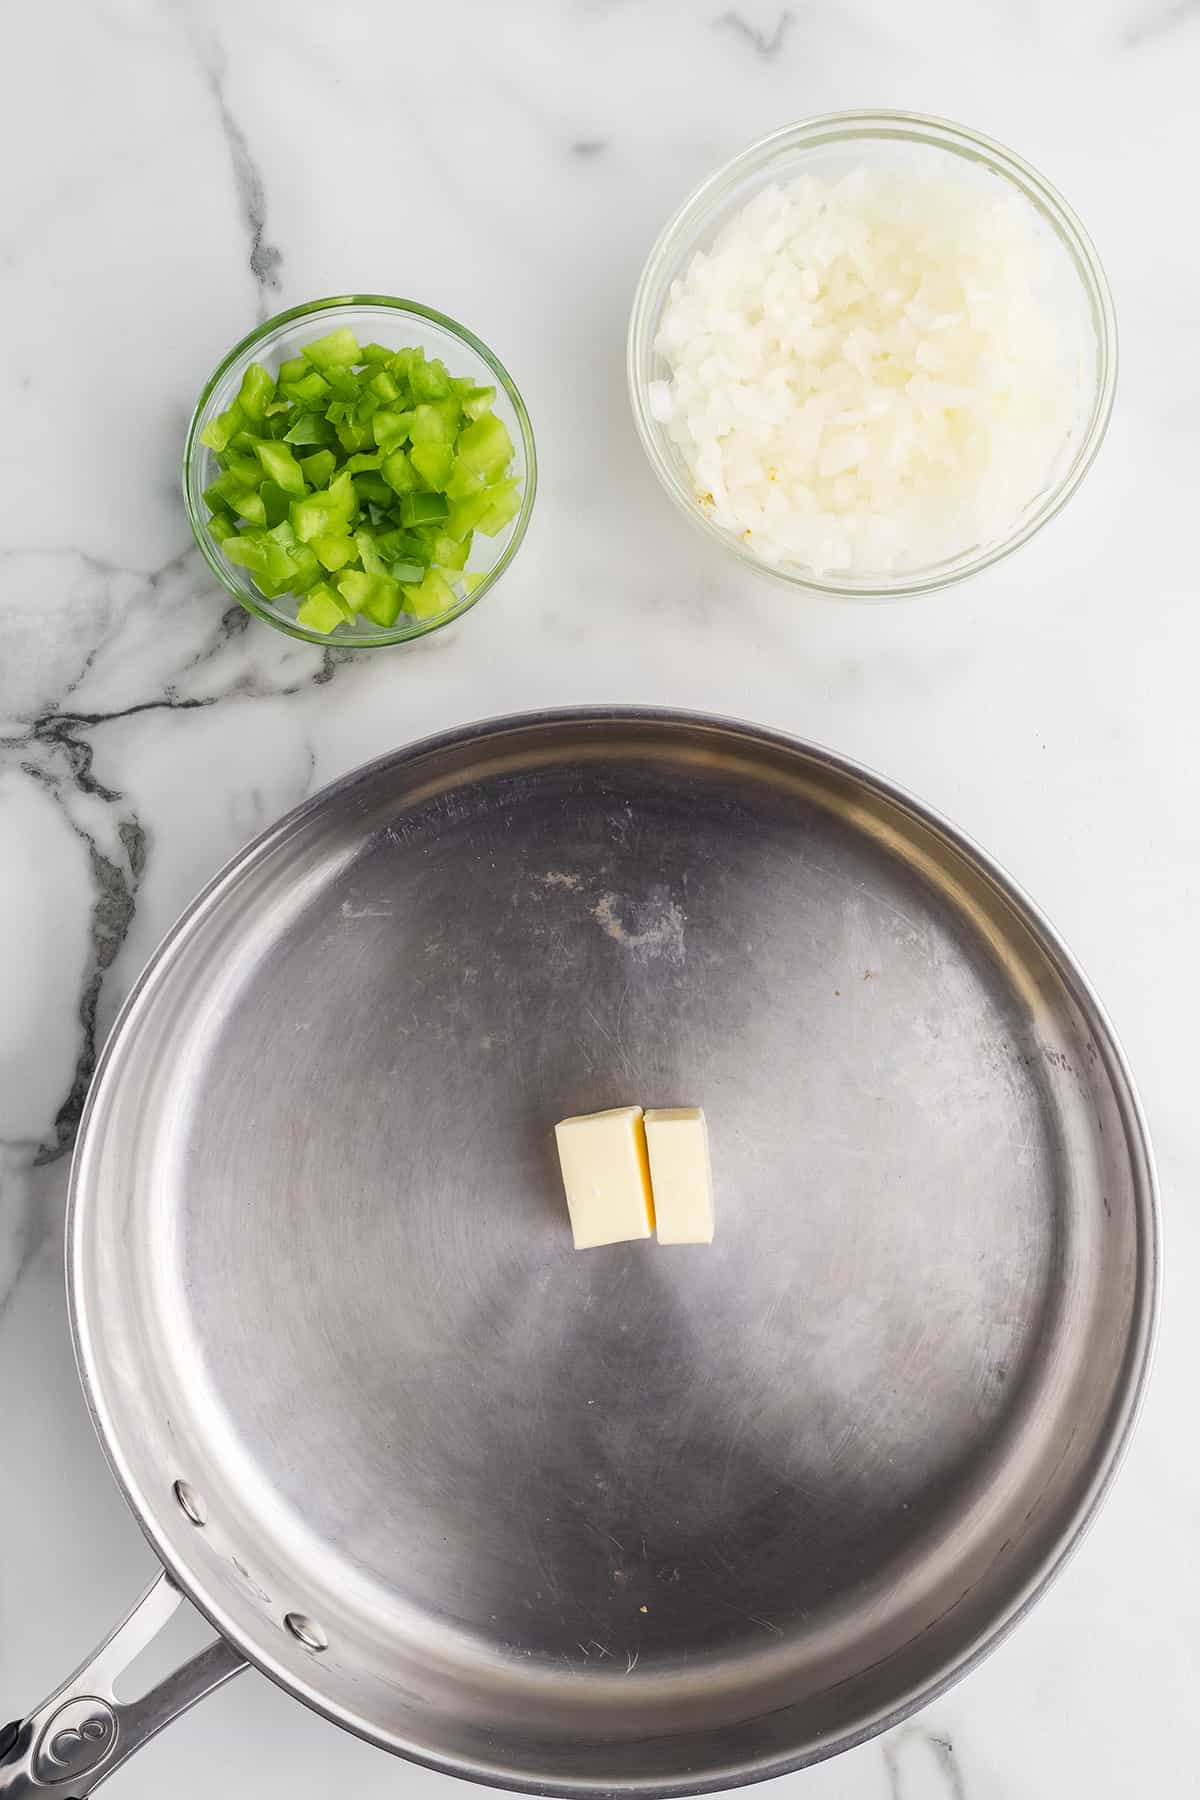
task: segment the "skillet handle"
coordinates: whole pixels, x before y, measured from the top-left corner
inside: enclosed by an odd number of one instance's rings
[[[162,1630],[184,1598],[165,1572],[158,1576],[130,1613],[79,1668],[76,1673],[26,1719],[0,1728],[0,1800],[48,1800],[82,1800],[154,1735],[199,1700],[247,1666],[244,1658],[220,1637],[134,1701],[118,1701],[113,1688],[136,1657]]]

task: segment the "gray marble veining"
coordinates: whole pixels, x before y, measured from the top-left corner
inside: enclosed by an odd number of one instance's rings
[[[718,16],[713,23],[719,28],[729,31],[750,47],[756,56],[765,61],[771,61],[778,57],[783,48],[790,29],[795,21],[795,15],[789,10],[780,11],[772,29],[768,30],[752,23],[738,11],[730,10]]]
[[[247,131],[232,110],[227,94],[228,78],[227,59],[219,40],[210,34],[207,25],[192,12],[189,34],[217,112],[228,153],[239,209],[249,245],[248,266],[257,288],[257,320],[264,321],[274,309],[273,296],[279,292],[283,252],[267,237],[267,200],[262,174],[251,150]]]

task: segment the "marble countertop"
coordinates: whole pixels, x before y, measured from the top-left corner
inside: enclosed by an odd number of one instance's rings
[[[1200,73],[1200,12],[1186,0],[870,4],[633,0],[470,0],[457,8],[181,0],[52,1],[9,22],[0,265],[8,355],[0,380],[8,445],[0,534],[0,1720],[36,1703],[138,1594],[154,1565],[94,1442],[71,1363],[60,1265],[67,1158],[97,1048],[141,963],[197,886],[264,824],[355,763],[432,730],[508,710],[595,700],[672,704],[743,716],[814,738],[880,769],[958,821],[1006,865],[1054,919],[1105,997],[1138,1075],[1160,1161],[1169,1246],[1157,1373],[1130,1457],[1101,1518],[1044,1602],[979,1670],[900,1731],[786,1784],[813,1800],[1108,1800],[1194,1792],[1193,1732],[1200,1681],[1200,1440],[1193,1428],[1200,1349],[1200,1153],[1195,1142],[1194,935],[1200,892],[1200,596],[1185,533],[1197,515],[1200,241],[1182,222]],[[1028,549],[964,588],[887,608],[844,606],[780,593],[710,556],[660,494],[638,449],[623,394],[623,334],[635,275],[660,222],[695,181],[756,135],[801,115],[874,103],[941,113],[1000,137],[1046,171],[1087,221],[1111,275],[1123,337],[1120,393],[1110,437],[1078,498]],[[522,383],[538,433],[543,481],[531,531],[514,569],[474,615],[416,648],[344,658],[291,642],[226,604],[191,544],[177,489],[179,442],[196,391],[229,342],[285,304],[355,288],[413,295],[472,323]],[[252,1674],[201,1706],[114,1778],[121,1797],[443,1793],[444,1782],[341,1735]]]

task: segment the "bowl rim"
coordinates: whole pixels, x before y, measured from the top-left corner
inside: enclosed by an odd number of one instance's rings
[[[626,375],[631,409],[640,443],[660,484],[693,527],[756,573],[787,586],[831,598],[874,602],[915,596],[953,585],[1005,559],[1031,538],[1065,506],[1093,464],[1110,422],[1118,376],[1118,331],[1110,284],[1094,243],[1074,209],[1043,174],[1014,151],[980,131],[937,115],[885,108],[822,113],[784,125],[751,142],[710,174],[683,199],[657,236],[640,273],[632,304],[626,343]],[[652,291],[658,287],[684,229],[702,219],[717,198],[745,173],[763,171],[782,152],[814,148],[826,143],[882,138],[919,143],[985,166],[1002,177],[1032,204],[1070,256],[1088,299],[1096,333],[1097,377],[1087,425],[1066,471],[1006,537],[921,569],[856,580],[769,564],[701,513],[661,449],[639,364],[647,347],[652,350],[661,304],[652,312]]]
[[[371,293],[355,293],[318,298],[284,309],[256,325],[227,351],[206,381],[195,404],[185,433],[181,472],[184,505],[192,533],[212,573],[247,612],[286,635],[328,649],[369,649],[418,640],[458,620],[478,604],[512,562],[528,528],[537,489],[537,455],[531,420],[522,395],[505,365],[483,340],[451,316],[409,298]],[[368,633],[361,630],[324,634],[275,613],[266,599],[222,556],[191,493],[189,480],[196,458],[206,448],[198,443],[201,424],[209,399],[228,372],[284,328],[299,319],[341,309],[378,308],[419,320],[454,337],[486,364],[504,390],[517,419],[525,462],[521,505],[496,563],[456,606],[433,619]]]

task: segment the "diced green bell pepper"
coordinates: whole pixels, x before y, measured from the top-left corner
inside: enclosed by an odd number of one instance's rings
[[[389,628],[395,624],[401,610],[402,592],[399,582],[387,575],[375,577],[379,584],[375,592],[361,609],[375,623],[383,628]]]
[[[292,564],[292,570],[288,583],[289,590],[296,593],[304,593],[311,589],[324,574],[324,570],[310,547],[298,542],[289,551]]]
[[[259,492],[252,489],[242,489],[231,493],[229,501],[230,509],[236,516],[244,518],[254,524],[265,526],[266,520],[265,505]]]
[[[419,585],[403,587],[405,610],[420,618],[435,617],[452,608],[455,603],[454,593],[444,578],[436,569],[431,568],[426,571]]]
[[[361,380],[352,368],[337,366],[326,368],[323,372],[324,379],[335,398],[349,404],[356,404],[361,392]]]
[[[228,450],[217,458],[225,473],[229,476],[231,484],[240,487],[257,487],[263,479],[263,472],[256,456],[232,450]]]
[[[487,505],[479,520],[476,528],[485,535],[494,536],[514,517],[520,507],[520,492],[518,480],[508,479],[495,484],[487,490]]]
[[[266,368],[256,362],[250,362],[244,371],[238,395],[238,401],[247,419],[260,422],[265,416],[267,406],[274,400],[277,384]]]
[[[310,629],[327,634],[347,620],[347,613],[336,591],[327,582],[319,581],[310,589],[297,609],[297,621]]]
[[[362,570],[346,569],[336,576],[336,586],[343,599],[354,611],[358,611],[373,592],[376,578]]]
[[[460,396],[462,410],[470,421],[476,421],[492,410],[496,397],[496,389],[492,387],[477,387],[469,386]]]
[[[273,527],[288,518],[292,495],[275,481],[268,479],[263,481],[259,489],[265,510],[265,521],[268,528]]]
[[[389,575],[358,570],[345,570],[337,577],[336,585],[344,600],[356,611],[361,612],[383,626],[393,624],[400,610],[400,587]]]
[[[379,472],[366,471],[353,476],[354,487],[357,498],[362,503],[374,502],[381,505],[387,505],[393,497],[392,491]]]
[[[304,412],[299,415],[286,431],[282,440],[286,443],[301,446],[331,444],[334,438],[333,428],[320,412]]]
[[[413,491],[417,487],[416,478],[407,454],[403,449],[396,449],[385,457],[381,465],[380,474],[391,492],[402,496]]]
[[[308,457],[299,459],[301,469],[306,482],[313,488],[321,488],[325,487],[337,468],[337,458],[331,450],[323,449]]]
[[[440,521],[447,517],[448,507],[444,494],[415,492],[402,495],[400,503],[401,520],[404,525],[409,526]]]
[[[424,538],[416,533],[393,528],[376,534],[376,543],[379,553],[385,558],[401,559],[427,565],[432,559],[431,547]]]
[[[293,497],[303,495],[306,486],[302,472],[291,449],[285,443],[259,442],[256,446],[256,452],[265,476],[277,484]]]
[[[419,404],[412,413],[411,438],[414,445],[422,443],[453,444],[460,417],[457,401],[451,400]]]
[[[450,610],[485,577],[467,572],[473,532],[498,533],[519,511],[521,482],[508,474],[513,462],[512,440],[493,410],[497,391],[470,378],[452,378],[440,359],[427,357],[421,348],[360,347],[352,330],[338,327],[281,364],[276,378],[259,362],[245,366],[237,400],[205,427],[200,438],[215,454],[221,473],[205,490],[212,537],[270,599],[291,594],[299,618],[324,635],[358,610],[383,628],[395,624],[402,604],[414,617],[433,618]]]
[[[357,506],[352,476],[343,469],[330,484],[327,491],[332,505],[347,525],[353,517]]]
[[[393,495],[403,496],[420,488],[422,483],[412,463],[412,445],[405,449],[397,449],[386,456],[381,467],[381,472],[393,490]]]
[[[290,515],[291,523],[298,539],[309,544],[320,535],[348,527],[356,509],[356,502],[350,474],[342,472],[326,490],[308,495],[293,502]]]
[[[436,358],[427,361],[422,357],[412,362],[408,376],[414,399],[419,402],[443,399],[451,394],[451,385],[447,370],[441,360]]]
[[[222,475],[203,491],[203,499],[210,512],[215,515],[228,517],[232,510],[229,495],[229,490],[226,477]]]
[[[385,560],[378,552],[374,530],[368,527],[360,527],[355,534],[354,542],[362,568],[367,572],[373,574],[387,574],[387,565]]]
[[[352,562],[357,553],[355,543],[347,532],[325,532],[311,539],[311,547],[323,567],[330,572],[336,572]]]
[[[350,366],[362,361],[362,353],[355,334],[349,326],[343,326],[301,347],[304,357],[318,369]]]
[[[440,492],[444,489],[454,467],[454,453],[448,443],[423,442],[414,444],[409,456],[413,468],[432,489]]]
[[[200,441],[207,447],[217,452],[225,451],[235,434],[244,427],[245,417],[239,404],[235,399],[233,404],[205,426],[200,433]]]
[[[369,425],[346,419],[338,422],[334,428],[336,436],[344,451],[348,454],[365,451],[374,447],[374,437]]]
[[[231,562],[246,569],[254,575],[266,575],[268,571],[267,554],[262,534],[255,532],[246,532],[227,540],[224,547],[226,555]]]
[[[263,534],[261,541],[266,554],[268,576],[271,581],[295,592],[301,593],[312,587],[321,576],[322,570],[315,555],[310,548],[298,540],[289,521],[283,520]]]
[[[269,579],[284,590],[290,585],[296,572],[296,564],[288,547],[274,538],[268,531],[262,541],[262,546],[266,560],[266,573]]]
[[[454,499],[450,501],[445,530],[454,539],[465,539],[477,525],[488,509],[488,490],[484,487],[464,497]]]
[[[311,404],[325,399],[330,391],[328,382],[317,370],[311,369],[301,378],[293,382],[280,383],[280,391],[287,398],[299,404]]]
[[[498,479],[508,467],[513,455],[512,441],[504,424],[495,414],[489,413],[464,428],[455,444],[456,457],[463,470],[481,473],[489,483]]]
[[[373,415],[371,422],[372,431],[376,444],[383,453],[387,454],[399,447],[409,437],[414,417],[413,412],[382,408]]]
[[[465,567],[471,549],[471,535],[469,531],[460,542],[444,530],[435,536],[432,545],[432,562],[442,568],[458,572]]]
[[[455,467],[445,489],[450,500],[470,497],[482,492],[488,484],[486,478],[478,471],[465,468],[456,455]]]

